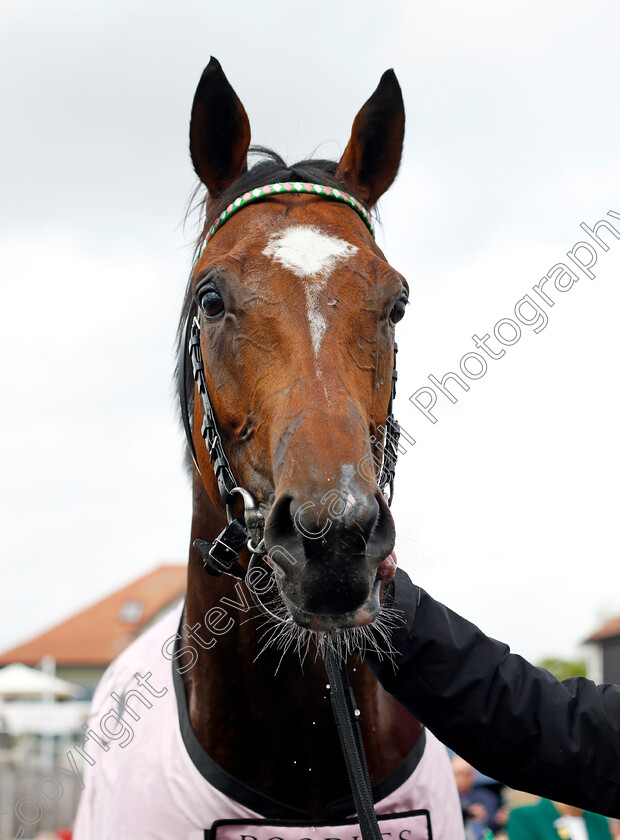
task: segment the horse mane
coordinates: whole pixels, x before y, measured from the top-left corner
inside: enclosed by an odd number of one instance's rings
[[[351,188],[336,176],[337,161],[322,159],[309,159],[298,162],[289,166],[280,155],[270,149],[260,146],[250,146],[249,154],[259,159],[237,178],[227,189],[214,199],[205,194],[200,197],[197,204],[192,204],[195,198],[201,194],[204,188],[200,184],[191,195],[185,219],[197,209],[200,214],[201,231],[194,245],[192,264],[183,302],[180,321],[177,329],[175,378],[178,398],[182,393],[181,389],[185,389],[190,416],[192,416],[194,391],[191,365],[186,365],[185,381],[182,381],[182,354],[186,351],[183,345],[184,327],[193,303],[192,290],[193,266],[199,254],[209,229],[221,212],[240,195],[255,188],[272,183],[291,181],[315,183],[344,190],[364,204]],[[187,466],[192,463],[187,449]]]

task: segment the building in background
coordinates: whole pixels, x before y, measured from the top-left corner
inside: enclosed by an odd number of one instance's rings
[[[590,651],[590,659],[588,671],[588,676],[596,682],[606,682],[620,684],[620,615],[608,621],[588,638],[585,643],[591,646]]]
[[[69,779],[60,768],[67,767],[67,755],[78,756],[78,774],[82,772],[82,762],[75,748],[83,739],[93,691],[107,666],[140,634],[185,596],[187,565],[163,565],[31,639],[0,654],[0,824],[0,837],[28,836],[19,833],[21,825],[16,809],[16,803],[28,801],[44,779],[62,777],[62,796],[52,807],[44,809],[36,829],[50,832],[73,823],[81,790],[77,775]]]
[[[186,565],[162,565],[41,634],[0,654],[0,667],[19,662],[31,666],[37,666],[44,657],[52,657],[56,665],[56,676],[88,689],[90,697],[107,666],[138,636],[161,616],[174,607],[185,594],[187,570]]]

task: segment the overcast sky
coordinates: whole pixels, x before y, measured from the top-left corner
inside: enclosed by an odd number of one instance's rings
[[[620,612],[618,548],[618,335],[620,240],[598,256],[594,279],[581,278],[547,310],[548,324],[538,333],[522,324],[522,337],[452,404],[440,395],[433,425],[407,399],[419,388],[452,369],[500,319],[514,317],[514,305],[586,234],[579,228],[620,210],[620,119],[618,101],[620,11],[616,0],[398,3],[182,2],[4,0],[0,33],[1,112],[0,252],[2,372],[0,649],[27,638],[161,563],[186,560],[191,509],[172,383],[174,337],[195,231],[181,222],[195,180],[188,156],[187,125],[196,83],[211,54],[218,58],[249,113],[254,139],[294,160],[312,153],[338,158],[346,144],[353,118],[387,67],[394,67],[402,86],[407,114],[405,154],[398,181],[381,202],[380,245],[412,287],[412,304],[400,330],[398,419],[417,442],[399,462],[395,506],[399,563],[434,595],[533,661],[546,654],[569,655],[602,620]]]

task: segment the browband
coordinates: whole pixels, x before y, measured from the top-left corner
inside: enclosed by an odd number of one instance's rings
[[[224,223],[242,208],[261,199],[280,194],[306,194],[317,195],[344,203],[351,207],[361,217],[371,234],[375,239],[374,227],[369,213],[359,200],[347,193],[334,187],[311,183],[293,182],[280,182],[252,189],[239,196],[222,211],[206,235],[199,257],[201,257],[207,244]]]

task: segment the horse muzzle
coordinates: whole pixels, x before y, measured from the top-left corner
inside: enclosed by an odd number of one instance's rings
[[[365,625],[373,621],[380,609],[380,583],[389,579],[395,534],[393,520],[382,493],[378,490],[366,494],[356,487],[348,487],[346,494],[329,491],[315,501],[291,493],[279,495],[271,510],[265,526],[265,545],[270,560],[276,571],[280,595],[294,621],[303,627],[315,630],[332,630]]]

